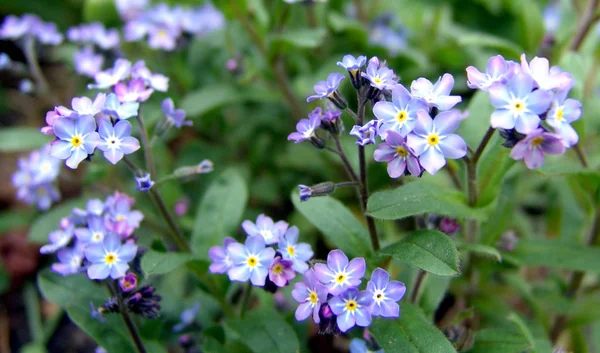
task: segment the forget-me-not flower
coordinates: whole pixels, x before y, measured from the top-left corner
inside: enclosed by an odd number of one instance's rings
[[[76,169],[80,162],[92,154],[97,146],[100,142],[100,137],[96,131],[96,123],[93,117],[89,115],[85,115],[75,118],[67,118],[59,119],[54,123],[53,130],[59,140],[55,141],[52,145],[50,151],[51,155],[60,159],[66,159],[66,165],[72,169]]]
[[[258,286],[264,286],[268,273],[269,268],[275,255],[275,250],[269,247],[265,247],[265,243],[262,236],[249,236],[246,240],[244,245],[237,243],[232,243],[227,246],[227,250],[233,266],[227,271],[230,280],[244,282],[250,280],[253,285]]]
[[[318,281],[312,269],[308,269],[303,275],[304,281],[296,283],[292,292],[292,297],[300,304],[296,310],[295,315],[296,320],[301,321],[307,319],[312,313],[313,320],[317,325],[320,321],[319,312],[321,305],[327,301],[328,292],[326,287]]]
[[[577,133],[571,125],[571,123],[579,119],[582,113],[582,103],[574,99],[566,99],[569,89],[565,89],[557,92],[554,97],[551,107],[546,116],[546,121],[554,130],[557,135],[561,136],[566,147],[570,147],[577,144],[579,138]]]
[[[139,141],[134,137],[130,136],[132,127],[128,121],[119,121],[113,126],[111,122],[107,119],[103,119],[100,121],[98,131],[101,141],[98,145],[98,149],[104,152],[104,157],[113,164],[115,164],[122,159],[125,154],[130,154],[138,150],[140,147]]]
[[[411,95],[416,98],[421,98],[425,100],[430,107],[434,107],[442,111],[449,110],[462,101],[461,96],[454,96],[450,95],[452,89],[454,84],[454,79],[452,75],[446,73],[434,84],[430,81],[424,78],[419,78],[411,83]]]
[[[396,303],[401,300],[407,290],[404,284],[398,281],[391,281],[388,272],[380,268],[376,268],[373,272],[370,280],[367,284],[367,291],[372,296],[373,302],[371,309],[372,316],[378,316],[396,318],[399,316],[400,312],[399,305]]]
[[[485,73],[480,72],[477,68],[470,66],[466,68],[467,76],[468,79],[467,84],[469,88],[476,89],[486,92],[492,84],[497,83],[505,84],[516,72],[516,68],[519,68],[517,63],[510,61],[506,61],[500,54],[492,57],[488,60]]]
[[[385,142],[378,145],[374,153],[374,159],[379,162],[388,162],[387,169],[388,175],[392,178],[398,178],[403,175],[406,169],[413,175],[417,176],[421,175],[421,168],[419,161],[410,147],[406,143],[405,139],[398,133],[394,131],[389,131]]]
[[[288,223],[284,221],[273,222],[271,218],[262,214],[257,217],[256,223],[251,222],[250,220],[246,220],[242,223],[242,227],[249,236],[258,236],[262,237],[266,245],[274,244],[279,242],[281,236],[287,231],[288,227]]]
[[[138,102],[125,102],[121,103],[115,93],[109,93],[106,99],[105,104],[102,110],[103,113],[118,120],[125,120],[138,114],[139,104]]]
[[[208,254],[212,262],[208,269],[212,273],[221,274],[225,273],[231,268],[233,264],[227,251],[228,244],[237,243],[234,239],[230,237],[226,237],[223,242],[223,246],[214,246],[210,248]]]
[[[304,273],[308,268],[307,262],[312,258],[314,254],[310,245],[306,243],[298,243],[299,231],[296,225],[288,228],[286,232],[281,236],[278,245],[278,249],[284,259],[291,260],[293,263],[293,269],[299,273]]]
[[[328,255],[326,264],[319,263],[315,264],[314,269],[317,279],[327,287],[330,294],[334,295],[338,295],[349,288],[359,286],[366,269],[366,263],[364,258],[354,258],[349,262],[347,257],[340,249],[330,251]]]
[[[565,147],[563,142],[560,136],[547,132],[540,128],[531,132],[522,140],[515,145],[511,151],[510,155],[513,159],[518,160],[524,159],[526,166],[530,169],[534,169],[540,167],[544,160],[544,154],[552,154],[556,155],[564,153]]]
[[[86,247],[84,251],[86,259],[91,263],[87,270],[88,277],[91,279],[96,279],[100,280],[108,278],[109,276],[113,279],[117,279],[125,276],[126,272],[129,268],[129,263],[135,258],[137,251],[137,246],[132,243],[121,244],[121,240],[119,236],[115,234],[110,234],[106,236],[101,244],[91,244]]]
[[[371,294],[366,291],[359,291],[357,288],[353,287],[346,290],[338,296],[332,298],[329,302],[331,309],[336,316],[337,314],[337,325],[342,332],[345,332],[356,325],[363,327],[368,327],[371,323],[372,319],[370,311],[370,307],[373,301]]]
[[[404,86],[398,84],[392,90],[392,102],[382,101],[377,102],[373,108],[373,112],[378,119],[380,119],[381,123],[378,133],[385,141],[388,131],[394,131],[405,137],[412,131],[417,120],[417,111],[423,109],[427,109],[428,105],[423,99],[413,98]]]

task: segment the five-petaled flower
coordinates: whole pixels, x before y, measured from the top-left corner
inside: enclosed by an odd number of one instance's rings
[[[101,244],[90,244],[85,249],[85,257],[91,264],[86,271],[90,279],[105,279],[110,276],[113,280],[125,276],[126,272],[129,268],[129,263],[135,258],[137,251],[137,246],[132,243],[121,244],[121,240],[119,236],[115,234],[110,234],[106,236]]]
[[[566,147],[570,147],[578,143],[579,137],[576,131],[570,124],[580,118],[582,113],[582,103],[574,99],[565,99],[570,89],[571,88],[559,91],[555,95],[552,105],[546,116],[546,121],[554,130],[557,135],[561,136]]]
[[[419,161],[410,147],[406,143],[405,139],[398,133],[394,131],[388,131],[386,142],[380,144],[374,152],[374,159],[379,162],[388,162],[387,170],[388,174],[391,178],[398,178],[404,174],[407,169],[413,176],[421,176],[421,167]]]
[[[299,273],[304,273],[308,268],[307,262],[312,258],[314,253],[309,244],[305,243],[298,243],[299,231],[296,226],[292,226],[281,236],[278,245],[278,249],[284,259],[291,260],[293,264],[292,268]]]
[[[377,102],[373,108],[373,113],[381,122],[378,133],[385,141],[388,131],[394,131],[405,137],[413,130],[417,120],[417,111],[428,108],[427,104],[423,99],[413,98],[405,87],[398,83],[392,90],[392,102],[382,101]]]
[[[100,137],[96,131],[96,123],[93,117],[89,115],[57,119],[54,123],[53,130],[58,140],[53,143],[50,150],[51,155],[60,159],[66,159],[66,165],[72,169],[76,169],[80,162],[87,158],[95,149],[100,142]]]
[[[342,332],[345,332],[356,325],[363,327],[366,327],[370,325],[372,320],[371,315],[370,308],[373,302],[371,293],[364,291],[360,291],[356,288],[352,287],[330,300],[329,304],[334,314],[337,315],[337,325]]]
[[[540,128],[530,133],[522,140],[515,145],[512,150],[510,156],[516,160],[524,159],[526,166],[530,169],[535,169],[542,165],[544,158],[544,154],[552,154],[556,155],[564,153],[565,147],[563,142],[560,136],[547,132]]]
[[[451,96],[450,94],[454,84],[454,79],[452,75],[446,73],[441,77],[438,80],[435,84],[424,78],[419,78],[411,83],[411,95],[416,98],[421,98],[425,100],[430,107],[435,107],[441,111],[445,111],[451,109],[457,104],[461,102],[462,98],[459,96]]]
[[[296,310],[295,316],[298,321],[306,320],[312,313],[313,321],[318,324],[320,322],[319,313],[320,308],[327,300],[328,291],[326,287],[318,281],[313,270],[309,269],[304,273],[303,277],[304,281],[296,283],[292,292],[292,297],[300,304]]]
[[[274,244],[279,242],[280,237],[285,233],[288,228],[288,223],[284,221],[273,222],[271,218],[262,214],[257,217],[256,223],[251,222],[250,220],[246,220],[242,223],[242,227],[249,236],[257,236],[262,237],[266,245]]]
[[[505,84],[520,68],[517,63],[510,61],[506,61],[501,55],[497,55],[490,58],[488,61],[485,73],[480,72],[477,68],[470,66],[466,69],[468,81],[467,82],[468,87],[474,89],[478,89],[482,91],[487,92],[490,86],[495,83]]]
[[[327,260],[327,264],[317,263],[314,267],[316,278],[322,283],[327,286],[329,293],[333,295],[338,295],[347,289],[359,286],[366,269],[365,258],[354,258],[349,262],[347,257],[341,250],[337,249],[331,251],[328,255]]]
[[[209,267],[209,271],[212,273],[216,273],[221,274],[225,273],[231,268],[233,264],[228,253],[227,249],[228,245],[236,242],[233,238],[229,237],[225,237],[223,242],[223,246],[214,246],[210,248],[208,253],[213,263]]]
[[[125,154],[130,154],[138,150],[140,147],[139,141],[134,137],[130,136],[132,127],[128,121],[119,121],[114,125],[107,119],[102,119],[99,124],[99,129],[98,129],[101,140],[97,147],[104,152],[104,157],[113,164],[115,164],[123,158]]]
[[[249,236],[246,240],[244,245],[237,243],[232,243],[227,246],[227,250],[233,266],[227,271],[230,280],[244,282],[250,280],[253,285],[258,286],[264,286],[268,274],[268,270],[275,255],[274,249],[265,246],[265,242],[261,236]]]
[[[394,318],[398,317],[400,312],[399,306],[397,302],[402,299],[406,291],[405,285],[403,283],[396,281],[391,281],[388,272],[380,268],[376,268],[373,272],[370,280],[367,284],[367,292],[371,294],[373,301],[371,308],[371,314],[374,316],[378,316]]]

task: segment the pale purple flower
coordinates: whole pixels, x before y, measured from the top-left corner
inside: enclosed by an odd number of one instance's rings
[[[394,56],[403,51],[407,48],[406,30],[399,25],[400,28],[393,28],[387,23],[376,23],[375,25],[370,27],[369,36],[369,43],[372,45],[378,45],[383,47],[388,50],[389,55]]]
[[[312,195],[312,191],[310,187],[305,185],[298,185],[299,189],[300,187],[299,195],[300,201],[303,202],[308,201],[308,200]]]
[[[7,16],[0,27],[0,39],[8,39],[15,40],[31,32],[33,26],[37,25],[39,23],[39,19],[36,15],[26,14],[21,17],[19,17],[12,15]]]
[[[154,24],[149,20],[145,18],[139,18],[126,23],[123,29],[123,33],[125,41],[137,41],[143,39],[148,33]]]
[[[106,89],[116,85],[118,83],[126,78],[130,74],[131,70],[131,62],[127,60],[123,59],[117,59],[115,62],[113,67],[105,70],[98,73],[94,76],[95,84],[89,84],[88,87],[90,89],[96,88],[97,89]]]
[[[326,302],[328,293],[327,288],[318,281],[313,270],[309,269],[303,275],[304,281],[295,283],[292,293],[292,297],[300,304],[296,310],[295,315],[296,320],[301,321],[307,319],[312,313],[313,320],[317,325],[320,321],[319,310],[322,304]]]
[[[297,123],[296,127],[297,131],[289,134],[287,140],[294,140],[295,143],[299,143],[308,140],[312,140],[316,134],[316,130],[321,126],[321,121],[320,114],[317,114],[313,111],[308,117],[308,119],[302,119]]]
[[[98,93],[94,101],[87,97],[76,97],[72,99],[71,104],[72,108],[74,112],[81,116],[86,115],[94,116],[102,111],[102,109],[104,106],[106,98],[106,94],[102,93]]]
[[[115,93],[109,93],[106,99],[102,112],[105,114],[118,120],[124,120],[137,115],[139,108],[139,102],[127,102],[121,103]]]
[[[103,215],[105,208],[105,203],[98,199],[91,199],[87,202],[85,210],[77,208],[73,208],[73,214],[79,217],[84,218],[90,216],[99,216]]]
[[[60,159],[66,159],[66,165],[72,169],[76,169],[80,162],[87,158],[95,149],[100,142],[100,138],[96,130],[96,123],[93,117],[89,115],[84,115],[76,118],[69,118],[59,119],[54,123],[53,130],[58,140],[53,143],[50,150],[51,155]]]
[[[139,191],[146,192],[150,190],[155,183],[151,178],[150,173],[143,174],[145,175],[135,177],[136,185],[136,190]]]
[[[120,102],[142,102],[147,100],[154,91],[154,90],[150,88],[146,88],[146,84],[144,80],[140,78],[131,80],[128,84],[123,82],[119,82],[115,85],[114,90]]]
[[[348,71],[353,71],[358,70],[365,65],[367,60],[366,56],[359,56],[355,58],[353,55],[345,55],[342,60],[337,62],[337,66],[338,66],[342,67]]]
[[[41,43],[51,45],[57,45],[62,43],[63,39],[63,35],[59,32],[58,33],[57,25],[54,23],[40,21],[40,22],[37,26],[35,33],[37,38]]]
[[[317,83],[314,87],[314,91],[318,94],[310,96],[306,99],[307,103],[317,99],[329,98],[333,98],[338,88],[341,81],[345,78],[344,75],[337,73],[331,73],[328,77],[326,81],[321,81]]]
[[[289,260],[283,259],[277,255],[272,261],[271,265],[269,268],[269,280],[279,287],[285,287],[296,275],[294,269],[292,268],[293,262]]]
[[[490,58],[487,63],[486,72],[484,73],[480,72],[477,68],[470,66],[466,69],[468,79],[467,84],[469,88],[475,89],[479,89],[482,91],[487,92],[490,86],[495,83],[505,84],[515,73],[515,66],[519,65],[510,61],[506,61],[501,55],[497,55]]]
[[[542,89],[538,89],[532,92],[534,86],[534,82],[530,75],[523,73],[519,73],[515,75],[505,84],[496,83],[489,87],[489,92],[491,103],[496,109],[491,116],[491,126],[494,128],[511,129],[515,128],[520,133],[526,134],[538,128],[541,120],[538,115],[545,113],[551,105],[553,93]]]
[[[78,240],[82,244],[87,244],[92,243],[97,244],[102,243],[105,237],[108,233],[104,222],[104,218],[98,215],[91,215],[86,218],[87,222],[87,227],[83,228],[76,228],[74,233]]]
[[[200,310],[200,303],[196,301],[191,308],[186,309],[182,312],[180,316],[180,320],[172,329],[173,332],[180,332],[194,323],[198,314]]]
[[[175,214],[180,217],[185,215],[188,213],[190,206],[190,200],[187,196],[183,196],[177,200],[173,208]]]
[[[354,258],[349,262],[347,257],[340,249],[330,251],[328,255],[327,260],[327,264],[317,263],[314,267],[315,275],[320,282],[327,286],[329,293],[333,295],[338,295],[348,288],[359,286],[366,269],[365,258]]]
[[[249,236],[246,240],[244,245],[237,243],[232,243],[227,246],[227,252],[231,260],[232,265],[227,272],[231,281],[237,281],[244,282],[250,280],[253,285],[258,286],[264,286],[268,274],[268,270],[275,255],[275,251],[269,247],[265,247],[265,242],[261,236]]]
[[[109,276],[113,279],[118,279],[124,276],[129,268],[129,263],[135,258],[137,251],[137,246],[132,243],[121,244],[120,237],[114,234],[108,234],[105,238],[102,244],[91,244],[86,247],[84,251],[86,259],[91,263],[87,270],[87,274],[90,279],[96,279],[100,280],[108,278]]]
[[[375,138],[378,134],[378,130],[381,124],[380,120],[373,119],[362,126],[362,127],[358,125],[354,125],[349,134],[357,138],[356,144],[362,146],[369,144],[375,144],[376,142]]]
[[[405,137],[412,131],[417,120],[417,111],[423,109],[427,109],[428,105],[423,99],[413,98],[408,91],[403,85],[399,84],[392,89],[392,102],[384,101],[380,101],[375,104],[373,108],[373,113],[381,122],[378,133],[385,141],[388,131],[394,131]]]
[[[89,77],[93,77],[101,71],[104,60],[104,57],[100,54],[96,54],[91,47],[84,47],[74,53],[74,61],[75,71],[79,74],[81,74]]]
[[[139,16],[149,4],[149,0],[115,0],[116,6],[119,14],[122,19],[126,21],[132,20]]]
[[[46,254],[53,253],[67,246],[72,240],[74,235],[74,231],[72,227],[65,229],[61,229],[53,231],[48,234],[49,241],[50,243],[41,247],[40,250],[40,254]]]
[[[108,197],[105,202],[107,215],[105,218],[105,223],[108,230],[119,234],[122,238],[126,238],[132,234],[134,230],[138,228],[144,217],[140,211],[131,209],[135,201],[136,200],[122,193],[116,192],[113,196]]]
[[[177,43],[177,39],[181,34],[179,29],[166,26],[155,25],[150,28],[148,34],[149,35],[148,42],[149,46],[154,49],[162,49],[167,51],[171,51],[175,49]]]
[[[366,72],[361,72],[361,76],[367,80],[373,88],[381,90],[387,89],[391,89],[397,85],[394,72],[390,69],[384,66],[380,66],[378,62],[372,61],[370,60],[367,66]]]
[[[429,173],[433,175],[446,164],[445,158],[456,159],[464,157],[467,151],[467,146],[463,139],[458,135],[453,133],[459,126],[461,119],[461,113],[455,109],[438,114],[434,121],[429,115],[428,111],[422,110],[418,112],[418,119],[414,129],[407,137],[407,144],[414,152],[419,159],[421,166]]]
[[[299,273],[304,273],[308,268],[307,262],[313,257],[314,253],[310,245],[306,243],[298,243],[299,231],[296,225],[288,228],[286,232],[281,237],[278,244],[278,250],[282,255],[283,258],[292,261],[294,270]]]
[[[74,43],[85,44],[94,44],[104,50],[115,48],[119,46],[120,42],[118,31],[115,29],[106,29],[102,23],[97,22],[86,24],[81,24],[77,26],[69,28],[67,32],[67,38]]]
[[[373,272],[370,280],[367,284],[367,291],[371,296],[373,300],[371,311],[372,316],[379,316],[393,318],[399,317],[400,309],[397,302],[401,300],[407,290],[403,283],[396,281],[391,281],[388,272],[380,268],[376,268]]]
[[[547,132],[540,128],[529,133],[526,137],[515,145],[512,150],[510,155],[513,159],[518,160],[524,159],[526,166],[530,169],[535,169],[541,166],[544,160],[544,153],[549,154],[558,155],[564,153],[565,147],[563,142],[560,136]]]
[[[536,86],[542,90],[550,90],[555,89],[562,90],[573,86],[574,82],[570,74],[566,72],[562,72],[558,67],[554,67],[550,68],[548,59],[541,57],[534,57],[528,64],[525,54],[522,54],[520,58],[521,60],[521,70],[525,73],[531,76]]]
[[[281,236],[287,231],[288,227],[288,223],[284,221],[279,221],[275,223],[271,218],[264,215],[265,214],[260,214],[257,218],[256,223],[254,223],[249,220],[245,220],[242,224],[242,228],[244,229],[248,236],[260,236],[264,241],[268,245],[274,244],[279,242]]]
[[[104,157],[113,164],[115,164],[122,159],[124,155],[133,153],[139,149],[140,147],[139,141],[134,137],[130,136],[132,127],[129,122],[123,120],[119,121],[113,126],[109,119],[101,119],[99,124],[98,131],[101,141],[96,148],[104,152]]]
[[[19,81],[18,88],[19,91],[24,94],[29,94],[33,92],[35,88],[35,87],[32,81],[28,79],[23,79]]]
[[[566,98],[570,89],[571,88],[559,91],[555,95],[551,107],[546,116],[546,121],[554,130],[556,134],[560,136],[565,144],[565,147],[570,147],[578,143],[579,138],[577,133],[573,127],[570,124],[580,118],[582,113],[582,103],[573,99],[566,99]]]
[[[169,124],[175,126],[176,128],[180,128],[185,125],[186,126],[192,126],[192,122],[188,120],[185,120],[186,114],[183,109],[175,109],[175,107],[172,98],[167,98],[162,101],[161,106],[162,111]]]
[[[83,272],[84,268],[82,267],[84,256],[81,247],[75,246],[72,248],[63,248],[57,251],[57,257],[59,262],[51,265],[51,270],[63,276],[67,276]]]
[[[209,271],[212,273],[221,274],[225,273],[231,268],[233,264],[231,260],[227,251],[227,247],[231,244],[236,243],[234,239],[230,237],[226,237],[223,242],[223,246],[214,246],[210,248],[208,254],[213,263],[209,267]]]
[[[430,107],[434,107],[442,111],[449,110],[462,101],[461,96],[451,96],[450,94],[454,84],[454,79],[452,75],[448,74],[444,74],[435,84],[424,78],[420,78],[411,82],[411,93],[413,97],[424,99]]]
[[[168,89],[168,84],[169,78],[161,74],[156,73],[152,73],[146,66],[144,60],[138,60],[131,68],[131,77],[134,79],[139,78],[143,79],[147,86],[157,91],[166,92]]]
[[[331,309],[336,316],[337,314],[337,325],[342,332],[345,332],[356,325],[362,327],[366,327],[370,325],[372,320],[370,308],[373,302],[371,294],[366,291],[360,291],[356,288],[353,287],[346,290],[339,295],[331,299],[329,302]]]
[[[394,131],[389,131],[388,133],[386,142],[379,144],[374,153],[374,159],[379,162],[388,162],[387,169],[388,175],[392,178],[398,178],[403,175],[406,169],[414,176],[421,176],[421,167],[417,158],[411,148],[407,145],[405,140],[401,135]]]
[[[23,202],[30,205],[35,205],[40,210],[44,211],[49,209],[52,204],[60,200],[60,193],[56,186],[50,183],[38,184],[28,185],[27,187],[19,188],[15,197]]]

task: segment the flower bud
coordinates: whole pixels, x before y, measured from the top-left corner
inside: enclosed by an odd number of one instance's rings
[[[335,183],[331,182],[323,182],[310,187],[303,185],[297,185],[301,189],[299,194],[301,202],[307,201],[310,197],[317,196],[327,196],[333,193],[336,187]]]
[[[339,134],[342,126],[340,117],[342,112],[338,110],[331,110],[333,111],[328,111],[323,114],[321,120],[321,128],[325,129],[335,135]]]

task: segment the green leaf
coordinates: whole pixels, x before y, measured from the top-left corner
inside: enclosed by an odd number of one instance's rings
[[[311,222],[315,227],[321,231],[328,241],[351,257],[360,256],[369,256],[372,252],[368,231],[365,228],[349,210],[339,201],[331,197],[316,197],[301,203],[297,192],[293,192],[291,197],[295,208]]]
[[[277,48],[277,50],[281,50],[281,46],[309,49],[316,48],[320,46],[325,38],[327,33],[326,29],[322,28],[315,29],[298,29],[286,31],[271,36],[270,48]]]
[[[223,239],[232,233],[240,225],[240,221],[248,199],[248,191],[245,181],[236,169],[230,168],[221,173],[212,183],[207,190],[198,207],[191,240],[192,250],[197,254],[200,259],[208,259],[208,249],[212,246],[222,244]]]
[[[54,208],[37,218],[32,225],[29,231],[28,240],[35,243],[44,244],[48,242],[48,234],[54,230],[58,229],[59,223],[62,218],[70,215],[73,208],[84,208],[86,204],[87,200],[82,198],[68,202]]]
[[[174,270],[193,259],[193,255],[191,254],[170,252],[160,252],[152,250],[148,250],[142,258],[141,263],[142,269],[146,276],[164,274]]]
[[[49,143],[52,139],[48,136],[42,134],[37,128],[27,127],[3,127],[0,131],[0,152],[11,152],[30,151],[41,147]]]
[[[263,89],[259,86],[253,86],[252,89],[242,90],[234,86],[226,84],[212,84],[207,87],[188,93],[181,102],[181,109],[185,110],[191,118],[197,117],[211,110],[227,104],[249,102],[273,101],[280,97],[272,91]]]
[[[255,17],[262,28],[267,28],[270,22],[269,13],[266,8],[263,0],[247,0],[247,4],[248,12]]]
[[[516,2],[506,2],[511,5],[512,13],[518,18],[519,30],[520,36],[518,37],[521,41],[521,45],[526,51],[533,52],[537,50],[544,35],[545,29],[541,10],[537,2],[533,0],[524,0]]]
[[[483,256],[495,258],[494,259],[499,262],[502,262],[502,257],[499,251],[495,248],[487,245],[479,244],[466,243],[462,243],[458,246],[460,250],[464,250],[478,254]]]
[[[293,328],[275,311],[271,309],[264,308],[260,310],[255,310],[247,314],[243,319],[230,321],[225,324],[238,334],[245,344],[255,353],[291,353],[299,351],[299,341]]]
[[[363,34],[365,34],[365,28],[356,20],[332,11],[327,13],[329,13],[327,18],[329,26],[331,27],[334,32],[338,32],[351,31]]]
[[[576,243],[557,240],[537,239],[520,239],[512,252],[507,252],[503,253],[503,258],[512,260],[522,265],[539,266],[545,266],[580,271],[587,271],[600,273],[600,248],[592,248]]]
[[[373,194],[368,200],[367,213],[375,218],[389,220],[402,219],[411,216],[427,213],[434,213],[440,215],[459,218],[463,218],[486,219],[486,213],[481,209],[476,209],[468,207],[463,194],[455,190],[444,188],[426,181],[419,180],[407,184],[392,190],[380,191]]]
[[[400,319],[396,320],[391,320],[380,318],[375,318],[369,329],[386,353],[456,353],[455,349],[442,333],[429,322],[419,307],[411,303],[403,302],[401,306],[402,313]]]
[[[497,37],[483,32],[463,31],[459,31],[456,36],[458,44],[463,47],[479,47],[496,49],[503,52],[507,57],[519,57],[523,51],[520,47],[512,42],[501,37]]]
[[[410,234],[401,240],[381,250],[379,254],[393,257],[396,259],[409,265],[440,276],[455,276],[459,274],[459,254],[453,242],[447,234],[434,230],[420,230]]]
[[[516,162],[514,159],[510,158],[510,149],[501,146],[502,138],[496,132],[489,142],[480,159],[477,165],[477,176],[479,195],[478,206],[486,206],[495,200],[499,194],[505,177],[508,172]]]
[[[532,347],[528,340],[518,328],[510,329],[495,329],[485,329],[480,331],[476,334],[473,348],[468,353],[520,353],[526,351]]]

